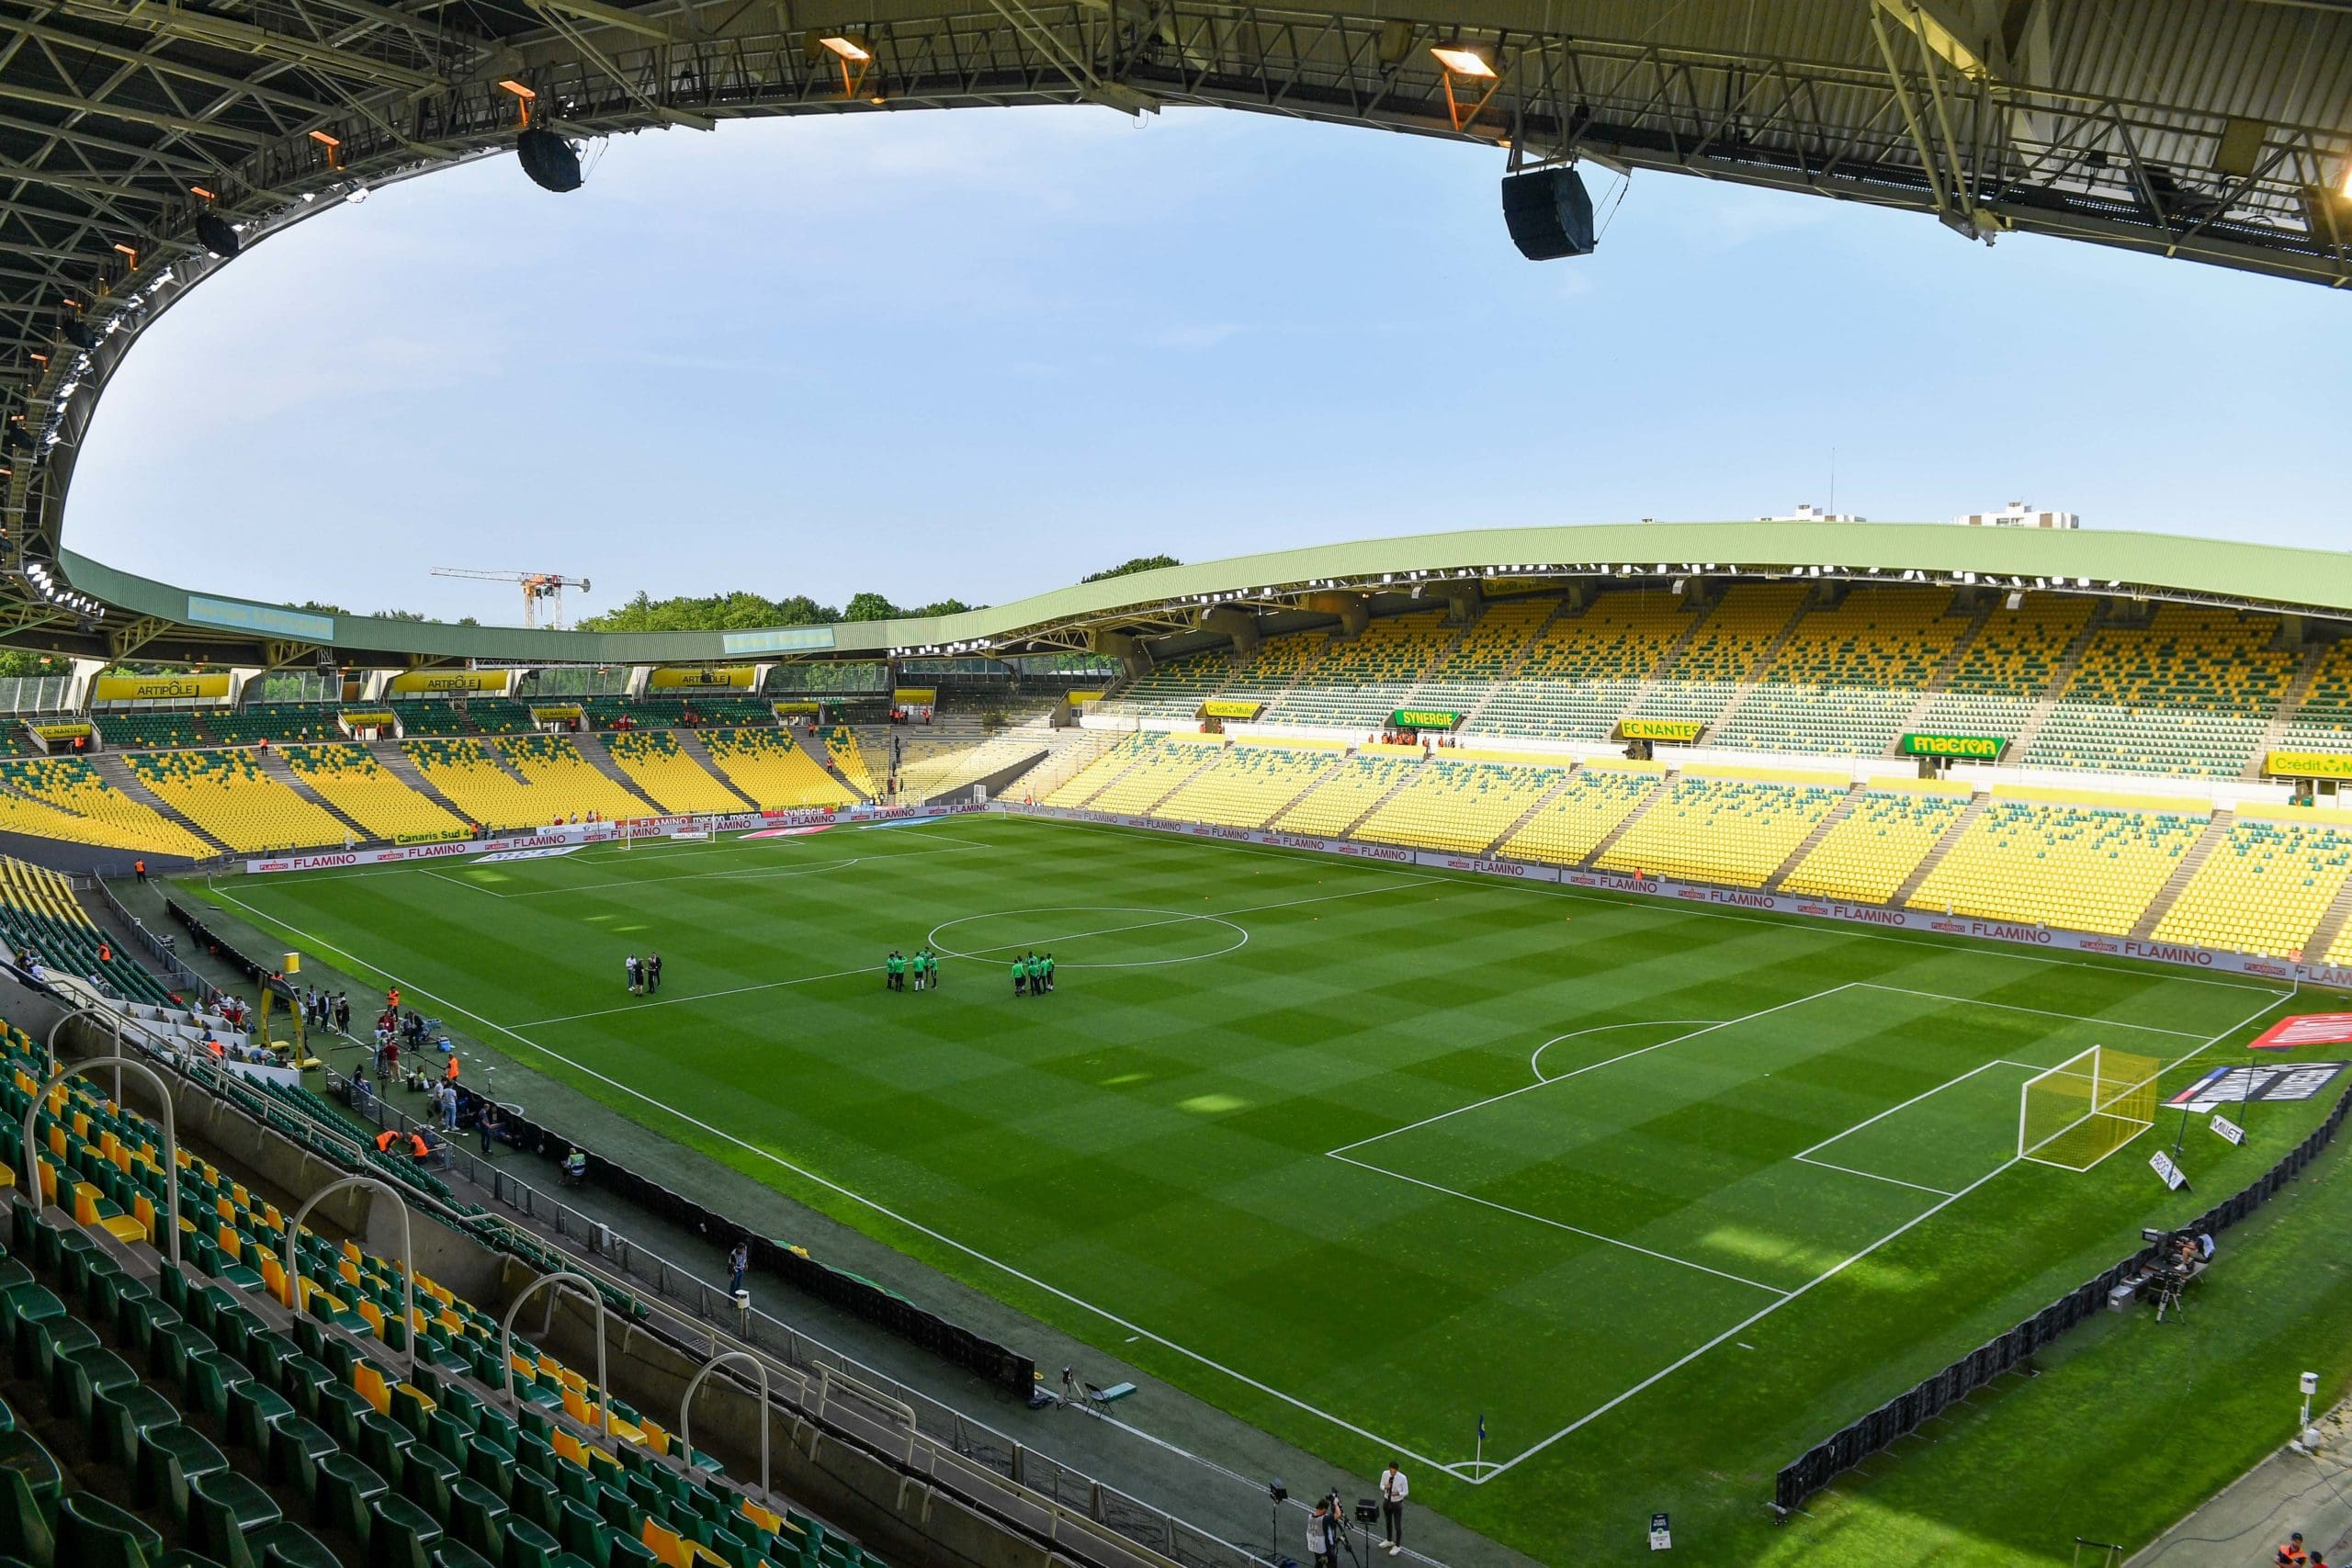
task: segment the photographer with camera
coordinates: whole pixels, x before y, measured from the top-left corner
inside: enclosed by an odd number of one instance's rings
[[[1337,1537],[1338,1533],[1337,1494],[1332,1493],[1317,1500],[1308,1520],[1306,1543],[1313,1568],[1336,1568]]]

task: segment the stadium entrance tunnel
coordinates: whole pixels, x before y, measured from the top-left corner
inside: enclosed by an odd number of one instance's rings
[[[1009,965],[1014,956],[1034,952],[1053,953],[1057,970],[1139,968],[1196,962],[1235,953],[1249,942],[1249,932],[1233,920],[1212,914],[1170,908],[1080,905],[1040,907],[965,916],[933,928],[926,941],[946,958]]]

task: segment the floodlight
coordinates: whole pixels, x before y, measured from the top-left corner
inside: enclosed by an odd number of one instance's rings
[[[1491,62],[1477,50],[1459,46],[1432,46],[1430,52],[1450,74],[1484,79],[1494,78],[1497,73]]]
[[[2352,200],[2352,161],[2347,161],[2342,185],[2340,188],[2340,194],[2346,200]]]
[[[234,257],[240,249],[241,239],[234,226],[218,215],[209,211],[198,214],[195,226],[197,236],[207,251],[216,257],[225,259]]]

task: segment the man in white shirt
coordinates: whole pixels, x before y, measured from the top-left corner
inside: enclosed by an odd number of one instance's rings
[[[1404,1504],[1409,1493],[1409,1484],[1407,1477],[1393,1459],[1378,1482],[1387,1551],[1393,1556],[1402,1551],[1402,1519]]]

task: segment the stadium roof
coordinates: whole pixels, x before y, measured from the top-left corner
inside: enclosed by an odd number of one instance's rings
[[[2157,534],[1877,523],[1753,522],[1642,524],[1476,530],[1320,546],[1153,570],[1065,587],[1004,604],[939,617],[719,632],[622,633],[531,630],[327,615],[170,586],[67,553],[70,580],[116,609],[90,634],[19,633],[15,641],[103,656],[130,632],[141,658],[269,666],[302,664],[327,649],[339,663],[397,666],[467,660],[522,663],[696,663],[946,654],[1012,654],[1091,648],[1107,632],[1149,639],[1196,633],[1216,609],[1329,608],[1343,595],[1437,593],[1450,581],[1566,580],[1658,588],[1690,578],[1798,578],[2091,592],[2199,601],[2352,620],[2352,555]]]
[[[711,125],[741,117],[1028,104],[1222,107],[1493,143],[1516,163],[1581,159],[1615,170],[1665,170],[1919,211],[1973,239],[2036,231],[2342,287],[2352,280],[2352,0],[1438,0],[1411,15],[1166,0],[984,0],[944,10],[933,0],[812,0],[786,10],[725,0],[0,0],[0,632],[69,641],[96,578],[67,585],[62,531],[74,460],[99,395],[143,327],[222,264],[197,237],[200,220],[233,220],[248,246],[358,190],[512,147],[524,118],[569,136]],[[117,622],[105,635],[117,652],[153,639]]]

